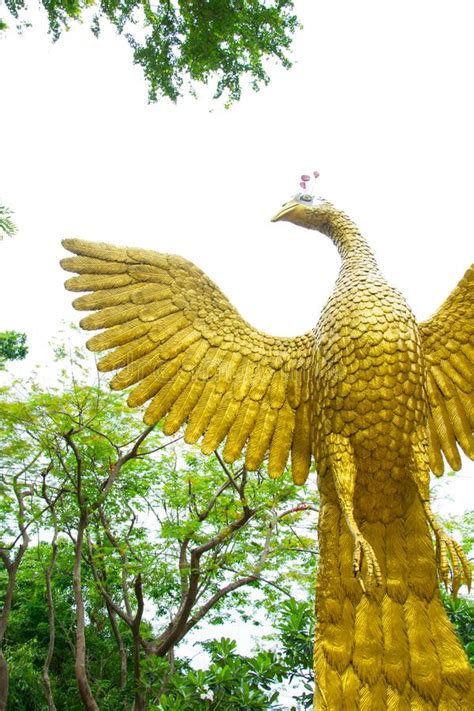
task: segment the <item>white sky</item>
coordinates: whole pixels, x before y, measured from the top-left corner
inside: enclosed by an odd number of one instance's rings
[[[216,281],[244,316],[255,326],[278,335],[298,335],[313,326],[332,287],[338,268],[338,254],[327,238],[286,224],[270,224],[269,217],[296,191],[301,172],[320,170],[318,192],[349,213],[363,229],[388,279],[403,292],[420,320],[426,318],[440,305],[473,260],[472,195],[474,191],[474,112],[472,86],[474,9],[471,2],[336,0],[310,3],[299,1],[295,6],[305,28],[295,38],[292,71],[273,67],[271,85],[255,95],[248,89],[241,103],[228,110],[206,97],[148,105],[141,69],[133,66],[127,42],[106,29],[98,42],[86,28],[75,27],[53,45],[42,29],[0,40],[1,91],[0,130],[0,202],[13,208],[21,232],[13,239],[0,242],[0,328],[27,331],[31,355],[15,372],[26,373],[35,362],[49,359],[48,342],[63,321],[79,320],[63,287],[60,239],[66,235],[140,246],[180,254],[194,261]]]

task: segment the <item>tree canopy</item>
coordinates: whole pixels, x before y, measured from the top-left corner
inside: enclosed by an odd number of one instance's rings
[[[0,240],[3,240],[5,236],[10,237],[14,235],[17,231],[17,228],[13,220],[13,214],[12,210],[5,206],[0,204]]]
[[[98,37],[104,20],[110,22],[119,34],[124,35],[133,50],[133,61],[142,67],[148,83],[149,101],[156,101],[161,95],[176,101],[187,88],[192,94],[196,83],[207,84],[212,77],[215,81],[215,99],[225,94],[229,102],[237,100],[241,97],[243,77],[247,78],[255,90],[270,81],[266,67],[270,59],[278,60],[285,68],[292,66],[287,53],[298,24],[291,0],[158,0],[152,3],[147,0],[102,0],[93,4],[86,0],[41,0],[40,5],[47,17],[49,31],[55,41],[76,22],[88,23],[93,33]],[[26,0],[6,0],[5,6],[19,29],[31,22]],[[8,20],[4,18],[0,20],[0,31],[8,31]]]
[[[25,358],[29,349],[26,345],[26,334],[13,331],[6,331],[4,332],[0,332],[0,369],[4,368],[5,361],[10,360],[20,360]]]
[[[122,397],[82,376],[80,352],[71,377],[66,368],[56,388],[44,388],[33,379],[0,391],[0,607],[0,710],[6,709],[10,670],[12,675],[10,699],[22,698],[27,708],[114,709],[181,708],[175,700],[184,694],[206,694],[205,688],[235,696],[235,708],[261,708],[274,694],[273,683],[284,677],[278,659],[265,653],[247,661],[232,652],[234,672],[220,671],[218,648],[208,648],[214,662],[196,684],[190,665],[176,657],[177,645],[204,621],[216,625],[230,618],[250,621],[258,612],[276,611],[298,591],[312,588],[316,556],[314,537],[305,533],[305,526],[314,527],[317,499],[287,478],[276,483],[263,472],[249,473],[240,463],[229,468],[218,453],[206,459],[195,449],[183,446],[180,438],[166,438],[158,427],[144,427],[135,413],[125,408]],[[237,689],[235,683],[237,665],[248,670],[252,663],[254,682]],[[36,706],[24,700],[38,696]],[[169,697],[175,705],[164,705]]]

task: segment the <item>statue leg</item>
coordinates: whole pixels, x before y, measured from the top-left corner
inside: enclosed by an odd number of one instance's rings
[[[336,492],[339,504],[349,530],[354,540],[353,571],[364,591],[369,591],[374,587],[381,584],[382,578],[380,567],[372,547],[362,534],[355,519],[353,502],[357,473],[353,449],[349,439],[341,435],[331,434],[327,437],[326,447],[329,458],[329,465],[334,480]],[[365,559],[366,569],[364,576],[362,572],[362,564]]]
[[[462,584],[466,583],[470,590],[472,580],[471,569],[465,553],[459,543],[450,537],[442,527],[431,508],[429,494],[429,467],[423,441],[413,445],[410,472],[418,491],[426,517],[434,533],[436,544],[436,559],[440,577],[447,589],[451,578],[451,592],[455,597]]]

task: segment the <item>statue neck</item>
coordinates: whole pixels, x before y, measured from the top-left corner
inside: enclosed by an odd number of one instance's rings
[[[366,273],[380,272],[373,253],[357,227],[347,215],[336,209],[331,203],[326,203],[322,206],[318,206],[310,215],[308,226],[329,236],[337,248],[342,259],[341,271],[349,270],[356,271],[362,270]]]

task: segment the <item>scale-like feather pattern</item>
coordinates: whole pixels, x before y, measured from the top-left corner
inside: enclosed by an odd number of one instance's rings
[[[95,311],[80,322],[86,330],[104,330],[88,340],[90,350],[103,351],[114,348],[99,361],[99,370],[106,371],[123,368],[112,380],[112,388],[117,389],[134,386],[128,401],[131,406],[141,405],[153,398],[144,418],[148,424],[169,414],[164,424],[165,431],[171,433],[187,422],[186,441],[195,442],[203,435],[202,448],[209,453],[226,437],[230,440],[224,450],[227,461],[235,461],[250,439],[253,445],[246,464],[254,468],[260,466],[265,454],[270,451],[272,475],[276,475],[284,471],[289,451],[292,447],[298,481],[303,481],[309,467],[306,454],[311,451],[309,426],[304,426],[298,433],[295,427],[295,415],[302,399],[305,379],[307,391],[314,345],[313,333],[296,338],[276,338],[257,331],[244,321],[216,286],[193,264],[180,257],[129,247],[125,248],[73,239],[64,241],[64,246],[75,255],[61,261],[64,268],[79,275],[66,280],[68,290],[91,292],[74,300],[75,309]],[[259,435],[252,436],[253,429],[258,426]],[[299,420],[307,424],[300,411]]]

